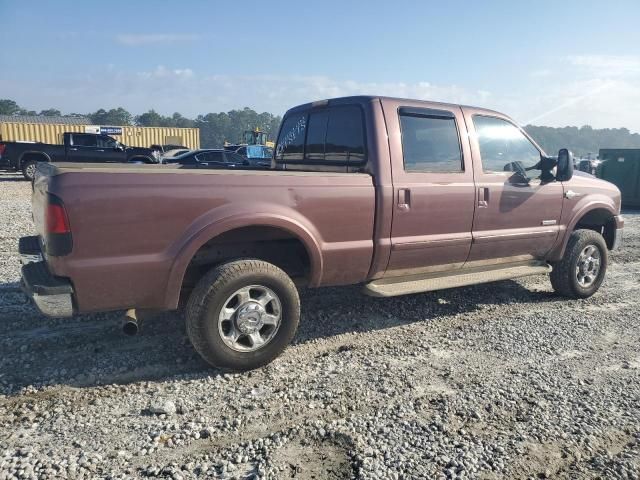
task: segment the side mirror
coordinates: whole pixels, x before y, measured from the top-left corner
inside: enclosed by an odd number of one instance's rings
[[[124,146],[122,144],[118,143],[117,143],[114,148],[115,151],[124,151]]]
[[[559,150],[557,164],[556,180],[561,181],[568,181],[572,178],[574,170],[574,166],[573,155],[568,149],[564,148]]]

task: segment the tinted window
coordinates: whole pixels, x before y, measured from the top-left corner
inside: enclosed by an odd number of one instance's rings
[[[288,116],[285,120],[281,129],[276,150],[276,158],[280,161],[301,160],[303,157],[307,118],[306,114],[294,114]]]
[[[305,159],[312,160],[318,160],[323,161],[325,154],[325,140],[329,115],[328,110],[323,110],[325,111],[314,112],[309,115],[309,122],[306,142],[305,155]]]
[[[101,136],[97,138],[97,146],[100,148],[105,148],[114,149],[116,146],[116,140],[110,137],[106,136]]]
[[[224,162],[223,152],[203,152],[197,154],[196,157],[199,162]]]
[[[462,158],[455,118],[433,117],[414,115],[400,115],[403,155],[405,171],[410,172],[459,172],[463,170]]]
[[[474,116],[473,120],[475,128],[479,146],[483,169],[485,171],[501,172],[508,171],[516,171],[522,168],[529,168],[539,163],[541,158],[538,150],[518,128],[509,122],[498,118],[483,116]]]
[[[243,164],[246,162],[246,158],[243,156],[236,153],[230,152],[225,152],[225,161],[230,163]]]
[[[338,107],[330,109],[329,118],[327,128],[325,150],[325,161],[353,162],[356,163],[364,160],[364,138],[362,114],[360,108],[353,106],[347,107]]]
[[[97,143],[96,140],[96,136],[91,135],[77,134],[72,134],[72,142],[74,146],[91,147],[96,147]]]

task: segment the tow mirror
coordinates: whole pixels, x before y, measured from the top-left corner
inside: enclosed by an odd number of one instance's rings
[[[573,157],[572,153],[568,149],[564,148],[559,150],[557,163],[557,167],[556,180],[561,181],[568,181],[572,178],[574,170],[574,166]]]

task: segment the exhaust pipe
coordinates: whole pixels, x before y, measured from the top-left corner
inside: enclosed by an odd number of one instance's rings
[[[135,309],[129,309],[126,313],[122,328],[123,333],[130,336],[134,336],[140,331],[142,322],[139,320]]]

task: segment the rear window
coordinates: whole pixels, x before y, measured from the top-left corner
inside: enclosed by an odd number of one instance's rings
[[[363,113],[358,106],[337,106],[327,109],[308,112],[291,114],[284,120],[276,148],[276,163],[293,163],[339,165],[359,164],[365,160],[365,143]]]

